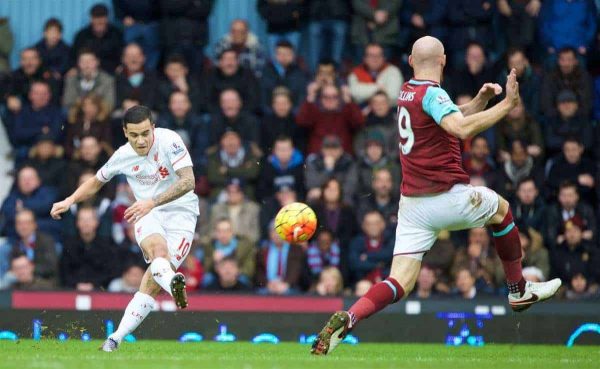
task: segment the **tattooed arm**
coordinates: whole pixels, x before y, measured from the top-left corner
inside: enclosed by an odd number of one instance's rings
[[[194,189],[195,184],[195,180],[192,166],[181,168],[175,172],[179,179],[165,191],[151,199],[137,201],[125,211],[125,218],[127,222],[132,223],[149,213],[153,208],[170,202],[175,200]]]

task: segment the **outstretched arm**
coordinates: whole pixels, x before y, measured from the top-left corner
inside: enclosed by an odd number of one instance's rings
[[[193,168],[190,166],[181,168],[175,172],[179,179],[165,191],[151,199],[140,200],[136,202],[125,211],[124,215],[127,222],[132,223],[146,215],[155,207],[174,201],[190,191],[194,189],[195,183]]]
[[[79,186],[73,194],[62,201],[53,204],[50,214],[54,219],[59,219],[62,217],[60,215],[68,210],[72,204],[81,202],[89,198],[94,195],[103,187],[104,183],[99,180],[95,177],[92,177]]]
[[[494,97],[502,92],[502,88],[500,85],[492,83],[485,83],[480,90],[476,96],[472,100],[465,104],[458,106],[463,116],[467,116],[483,111],[486,107],[489,101]]]
[[[500,103],[489,109],[465,116],[460,112],[451,113],[443,117],[440,123],[442,128],[449,133],[461,139],[465,139],[473,136],[491,127],[505,116],[519,102],[519,89],[514,68],[510,73],[507,79],[506,90],[506,97]]]

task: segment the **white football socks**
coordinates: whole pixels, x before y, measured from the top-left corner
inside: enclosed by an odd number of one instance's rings
[[[150,265],[150,270],[155,281],[167,292],[172,296],[170,284],[172,279],[175,274],[171,267],[170,263],[167,259],[160,257],[154,259]]]
[[[124,337],[135,330],[153,309],[155,300],[152,296],[141,292],[137,292],[132,299],[126,308],[122,319],[117,330],[109,337],[120,343]]]

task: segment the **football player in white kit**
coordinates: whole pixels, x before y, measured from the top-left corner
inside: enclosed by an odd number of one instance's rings
[[[51,216],[56,219],[60,219],[60,214],[66,212],[72,204],[83,201],[100,190],[103,185],[119,174],[125,175],[137,201],[125,211],[125,220],[134,224],[136,239],[149,266],[142,280],[140,288],[128,305],[117,330],[104,343],[100,349],[108,352],[116,350],[124,337],[135,330],[153,308],[156,297],[162,288],[172,296],[178,308],[184,309],[187,305],[184,276],[176,271],[190,251],[199,212],[198,199],[194,192],[195,182],[191,158],[179,135],[171,130],[160,128],[155,128],[150,109],[144,106],[134,106],[127,111],[123,118],[123,129],[129,143],[120,147],[94,177],[83,183],[73,194],[62,201],[54,204],[51,210]]]

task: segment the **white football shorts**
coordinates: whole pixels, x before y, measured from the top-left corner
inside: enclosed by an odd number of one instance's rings
[[[415,197],[402,196],[399,205],[394,255],[402,255],[420,260],[423,258],[425,252],[429,251],[436,240],[438,233],[442,230],[454,231],[480,227],[484,226],[497,211],[499,204],[499,196],[492,190],[482,186],[474,186],[462,184],[456,184],[447,192],[429,196]]]
[[[174,206],[172,207],[163,207],[154,209],[135,223],[135,237],[139,246],[145,238],[153,234],[159,234],[166,240],[171,263],[176,269],[180,266],[189,253],[193,242],[197,219],[197,215],[185,207]],[[144,255],[147,264],[151,261]]]

